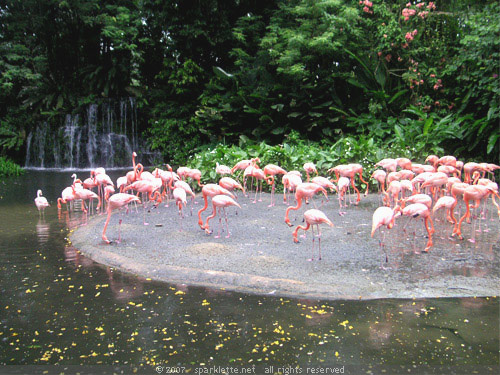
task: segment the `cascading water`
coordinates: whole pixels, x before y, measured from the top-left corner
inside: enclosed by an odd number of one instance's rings
[[[66,115],[63,126],[56,124],[42,123],[27,136],[26,168],[64,168],[77,169],[94,168],[99,166],[107,168],[130,166],[132,152],[137,151],[143,164],[152,164],[159,159],[159,155],[149,151],[145,144],[139,142],[137,124],[137,111],[135,98],[126,98],[119,100],[106,100],[99,104],[90,104],[80,113]]]

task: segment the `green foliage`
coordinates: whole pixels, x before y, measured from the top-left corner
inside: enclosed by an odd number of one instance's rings
[[[134,96],[140,104],[139,126],[153,148],[159,150],[170,160],[185,160],[198,147],[210,144],[237,144],[242,139],[252,140],[252,145],[286,144],[293,149],[289,136],[295,131],[322,147],[317,154],[337,143],[332,152],[346,152],[351,158],[359,142],[363,150],[377,148],[385,137],[402,153],[453,153],[460,157],[499,161],[500,72],[500,5],[494,1],[444,0],[436,3],[437,9],[430,1],[402,2],[343,0],[237,1],[215,0],[198,1],[76,0],[5,0],[0,6],[0,108],[2,153],[21,153],[25,136],[36,124],[50,117],[60,117],[100,98]],[[289,164],[287,151],[273,149]]]
[[[0,156],[0,177],[18,176],[25,172],[24,171],[20,166],[16,164],[12,161],[3,156]]]
[[[215,172],[216,162],[231,167],[241,160],[259,157],[261,168],[270,163],[279,165],[288,171],[293,170],[303,171],[303,163],[314,162],[320,175],[328,176],[327,170],[334,166],[341,164],[358,163],[364,167],[365,178],[373,172],[375,163],[384,158],[391,158],[404,156],[414,160],[424,161],[429,151],[440,150],[437,148],[429,147],[422,149],[415,147],[409,147],[403,142],[394,141],[401,135],[396,134],[393,139],[373,137],[369,137],[362,135],[341,137],[335,143],[313,142],[302,139],[297,132],[290,132],[282,144],[270,145],[265,142],[255,143],[242,135],[239,146],[219,143],[211,146],[199,147],[193,155],[178,165],[186,165],[190,167],[199,169],[202,173],[202,179],[205,183],[217,181],[218,177]],[[441,119],[438,123],[445,124],[449,120]],[[416,128],[420,123],[415,122],[412,126]]]

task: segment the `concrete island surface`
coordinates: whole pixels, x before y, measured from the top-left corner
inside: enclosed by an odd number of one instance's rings
[[[232,207],[227,208],[230,237],[226,238],[225,223],[223,218],[224,231],[219,238],[215,238],[219,227],[219,216],[210,221],[211,236],[199,228],[197,213],[204,203],[199,194],[191,217],[189,198],[180,232],[178,210],[172,200],[167,208],[164,203],[146,213],[147,226],[143,224],[143,208],[130,206],[130,212],[113,212],[107,232],[108,239],[118,239],[118,220],[123,219],[120,243],[107,244],[100,239],[107,214],[95,215],[85,224],[70,233],[71,245],[98,263],[140,276],[167,282],[216,288],[240,292],[302,298],[337,299],[416,298],[447,297],[498,296],[500,287],[500,222],[495,208],[489,200],[485,219],[462,225],[463,240],[451,237],[453,225],[446,222],[444,211],[440,210],[434,216],[434,247],[427,253],[422,253],[428,241],[422,218],[397,217],[394,228],[386,231],[385,242],[388,261],[379,245],[381,234],[378,230],[372,239],[370,235],[373,211],[382,204],[376,193],[363,197],[358,205],[350,205],[345,215],[340,217],[338,202],[335,195],[321,207],[321,196],[296,211],[289,212],[293,227],[288,227],[284,221],[286,206],[278,193],[275,207],[269,207],[270,194],[263,193],[261,202],[254,203],[240,193],[238,199],[242,208]],[[312,234],[310,230],[297,244],[293,242],[292,233],[295,226],[303,223],[303,212],[314,207],[314,203],[334,223],[334,227],[322,225],[321,247],[322,259],[318,261],[317,238],[313,262],[311,258]],[[212,211],[211,203],[202,216],[204,220]],[[462,201],[456,209],[463,215],[465,211]]]

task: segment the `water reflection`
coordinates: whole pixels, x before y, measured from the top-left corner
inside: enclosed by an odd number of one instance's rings
[[[68,230],[82,224],[84,214],[63,211],[58,218],[52,206],[43,221],[32,207],[31,194],[26,201],[0,200],[0,209],[5,221],[0,231],[0,364],[135,364],[145,367],[159,363],[192,367],[200,365],[245,366],[250,364],[284,366],[308,366],[362,365],[367,372],[371,365],[473,365],[499,366],[499,298],[481,298],[351,301],[329,301],[283,298],[232,293],[223,290],[191,287],[182,284],[170,285],[128,275],[98,264],[83,256],[73,247],[67,245]],[[443,272],[481,276],[488,272],[483,264],[497,262],[498,233],[484,233],[488,242],[487,248],[468,243],[464,248],[453,248],[444,256],[449,267],[429,267],[429,273],[410,275],[415,280],[431,276],[438,277]],[[391,244],[394,253],[389,259],[393,268],[410,267],[414,257],[406,239],[401,236]],[[470,256],[482,260],[473,267],[466,261]],[[16,194],[21,194],[24,185],[16,186]],[[43,187],[49,197],[51,184]],[[418,261],[429,262],[423,255]],[[0,194],[7,197],[15,191]]]
[[[42,244],[46,243],[48,241],[50,234],[50,224],[46,222],[44,217],[40,217],[36,225],[36,232],[38,239],[39,243]]]

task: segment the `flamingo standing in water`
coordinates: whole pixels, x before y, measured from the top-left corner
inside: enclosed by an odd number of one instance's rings
[[[42,190],[39,189],[37,192],[37,196],[34,200],[36,206],[39,212],[39,215],[44,215],[44,212],[45,208],[50,206],[46,198],[42,196]]]
[[[82,205],[83,211],[85,214],[88,212],[85,204],[85,200],[89,200],[90,201],[93,199],[98,199],[98,205],[96,209],[99,210],[101,206],[101,200],[99,196],[95,193],[87,189],[79,188],[81,189],[76,189],[72,187],[75,199],[81,199],[82,201]],[[89,205],[91,204],[89,201]]]
[[[377,208],[373,214],[372,219],[372,226],[371,237],[373,238],[375,233],[378,228],[385,226],[389,229],[393,228],[395,222],[395,218],[400,215],[401,208],[398,204],[393,209],[389,207],[383,206]],[[379,247],[382,248],[385,254],[385,262],[388,263],[388,256],[385,250],[385,238],[386,232],[381,230],[382,234],[382,238],[379,242]]]
[[[269,206],[267,207],[271,207],[275,205],[274,197],[275,189],[275,176],[278,175],[284,175],[288,172],[287,171],[280,167],[276,165],[272,164],[269,164],[264,167],[264,174],[271,177],[271,186],[272,184],[271,193],[271,202]]]
[[[292,235],[295,243],[299,243],[297,236],[299,229],[306,231],[312,226],[312,255],[309,261],[314,261],[314,246],[315,242],[314,225],[318,226],[317,227],[317,232],[319,255],[318,260],[321,260],[321,232],[319,224],[325,223],[331,227],[335,226],[333,224],[322,211],[315,209],[311,209],[304,212],[304,218],[306,222],[306,226],[298,225],[295,229]]]
[[[69,186],[62,190],[61,196],[62,197],[58,198],[57,203],[58,210],[62,209],[61,203],[66,204],[69,202],[71,203],[75,198],[75,196],[73,192],[73,186]]]
[[[295,197],[297,202],[297,206],[289,206],[286,211],[285,218],[285,222],[288,226],[292,226],[289,219],[289,214],[290,210],[297,210],[301,207],[303,199],[312,198],[317,192],[322,192],[327,200],[328,200],[327,192],[324,188],[317,184],[313,183],[307,183],[307,182],[299,185],[296,190]]]
[[[217,195],[226,195],[234,199],[235,197],[231,192],[216,184],[209,183],[203,186],[202,190],[202,194],[204,201],[204,205],[198,212],[198,223],[201,229],[205,229],[206,225],[204,225],[202,220],[201,213],[208,208],[208,197],[213,197]]]
[[[134,195],[123,193],[119,193],[113,195],[107,199],[108,204],[107,211],[107,218],[104,226],[102,235],[102,239],[108,244],[112,243],[106,236],[106,232],[110,219],[113,210],[119,209],[126,206],[130,203],[135,201],[141,204],[139,198]],[[121,232],[120,234],[122,220],[120,218],[119,223],[119,238],[116,242],[120,243],[121,239]]]
[[[230,234],[228,227],[228,222],[226,210],[226,207],[233,206],[239,207],[241,209],[240,205],[230,197],[226,195],[217,195],[212,198],[213,212],[209,217],[207,217],[205,228],[205,232],[208,234],[212,233],[209,228],[209,221],[216,216],[216,211],[218,208],[219,214],[219,229],[218,234],[213,238],[220,238],[222,228],[222,224],[221,207],[223,211],[226,224],[227,235],[224,237],[229,238]]]

